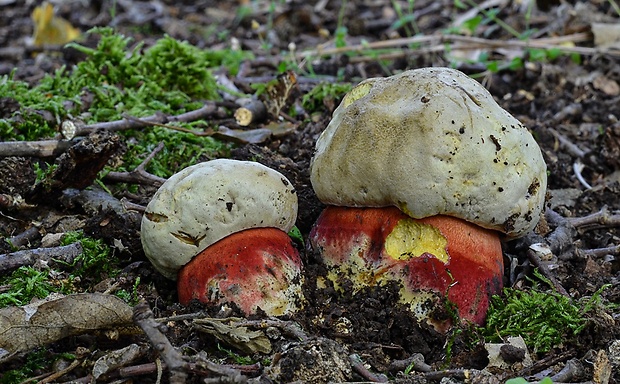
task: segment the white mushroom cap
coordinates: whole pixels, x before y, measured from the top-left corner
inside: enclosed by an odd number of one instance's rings
[[[176,280],[178,271],[195,256],[209,246],[229,235],[249,228],[268,227],[278,228],[285,232],[290,231],[294,225],[297,214],[297,194],[289,180],[277,171],[255,162],[226,159],[217,159],[188,167],[170,177],[158,190],[146,208],[141,225],[141,241],[146,255],[158,271],[168,278]]]
[[[477,82],[459,71],[447,68],[424,68],[404,72],[394,77],[366,79],[347,94],[341,104],[334,112],[332,121],[318,139],[311,169],[311,181],[318,198],[325,204],[347,206],[396,206],[413,218],[422,218],[442,214],[457,217],[489,229],[501,230],[509,239],[523,236],[535,227],[543,207],[547,184],[546,166],[539,147],[527,128],[496,103],[488,91]]]

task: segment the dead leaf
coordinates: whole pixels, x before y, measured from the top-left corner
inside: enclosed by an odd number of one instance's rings
[[[598,90],[609,96],[617,96],[620,92],[620,87],[618,83],[614,80],[607,77],[603,75],[600,75],[593,80],[593,87]]]
[[[132,344],[124,348],[110,352],[99,358],[95,363],[92,370],[92,374],[95,380],[104,375],[120,367],[126,366],[145,354],[146,349],[141,347],[136,344]]]
[[[211,334],[219,340],[228,344],[246,353],[269,353],[271,350],[271,343],[265,334],[261,331],[250,331],[247,327],[238,325],[242,319],[234,318],[218,319],[208,318],[194,320],[193,324],[199,330]]]
[[[43,301],[19,307],[8,307],[0,309],[0,359],[11,354],[27,351],[40,346],[57,341],[66,337],[80,334],[99,329],[105,329],[132,324],[132,308],[118,297],[106,294],[90,293],[88,294],[75,294]]]
[[[272,131],[268,129],[264,128],[255,129],[247,130],[243,130],[231,129],[223,126],[219,126],[217,131],[212,136],[219,139],[227,141],[234,142],[240,144],[257,144],[265,142],[272,135]]]
[[[620,47],[620,24],[614,23],[591,23],[591,30],[594,37],[594,42],[595,46],[602,48],[615,48]]]
[[[609,381],[611,376],[612,370],[610,362],[608,356],[604,350],[599,350],[594,361],[593,372],[593,379],[592,381],[596,384],[607,384]]]
[[[532,360],[525,342],[521,336],[516,337],[508,337],[507,343],[486,343],[484,346],[488,353],[489,361],[487,367],[498,367],[506,370],[516,362],[520,363],[525,367],[533,366]],[[505,352],[506,346],[517,351],[522,351],[522,358],[516,361],[507,360],[507,355]]]
[[[262,95],[264,100],[263,101],[269,114],[276,118],[280,115],[280,113],[287,103],[293,91],[297,86],[297,77],[295,73],[289,70],[281,74],[267,85],[266,92]]]
[[[31,17],[34,23],[34,31],[33,42],[35,46],[42,46],[47,44],[54,45],[62,45],[74,40],[80,36],[80,31],[72,26],[68,21],[60,17],[54,15],[54,10],[52,4],[45,2],[33,10]]]
[[[277,138],[279,137],[283,137],[292,133],[297,129],[297,125],[288,121],[276,122],[270,122],[270,123],[266,125],[265,124],[265,128],[271,131],[272,135]]]

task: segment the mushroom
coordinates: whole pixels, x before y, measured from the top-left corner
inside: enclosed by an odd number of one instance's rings
[[[514,239],[525,235],[535,227],[543,207],[546,190],[546,167],[539,147],[527,128],[497,104],[487,90],[474,80],[457,70],[446,68],[425,68],[403,72],[395,76],[365,80],[351,90],[334,112],[331,122],[318,139],[311,167],[311,181],[318,198],[328,206],[317,220],[309,236],[310,245],[329,269],[328,279],[342,289],[342,277],[350,278],[355,292],[369,285],[383,285],[390,281],[401,282],[400,298],[422,319],[428,319],[430,313],[447,299],[457,306],[461,319],[480,324],[484,322],[490,296],[501,291],[503,274],[502,239]],[[436,328],[444,328],[445,322],[434,321]]]
[[[255,314],[260,307],[266,314],[276,316],[294,312],[301,304],[302,264],[298,253],[287,233],[293,228],[297,214],[297,195],[291,183],[282,174],[259,163],[226,159],[217,159],[188,167],[170,177],[158,190],[146,208],[141,225],[141,240],[145,254],[157,270],[170,279],[177,280],[179,300],[184,305],[193,299],[212,304],[234,303],[246,314]]]

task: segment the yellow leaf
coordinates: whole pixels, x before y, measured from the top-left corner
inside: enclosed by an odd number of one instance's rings
[[[34,23],[34,35],[33,37],[35,46],[42,46],[47,44],[52,45],[62,45],[74,40],[80,36],[80,31],[72,26],[68,21],[60,17],[54,16],[53,6],[49,2],[44,2],[43,4],[35,8],[31,16]]]

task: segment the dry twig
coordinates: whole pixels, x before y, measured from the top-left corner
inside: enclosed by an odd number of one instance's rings
[[[158,351],[165,362],[170,372],[170,384],[183,384],[186,382],[188,365],[184,358],[172,345],[164,334],[166,326],[154,320],[154,315],[147,303],[143,301],[134,308],[133,320],[143,331],[147,336],[152,346]]]
[[[370,382],[374,382],[383,383],[388,382],[388,377],[382,374],[377,374],[372,372],[364,365],[359,356],[355,354],[351,354],[349,357],[350,362],[353,370],[364,379]]]
[[[599,228],[620,226],[620,214],[610,214],[607,207],[603,207],[597,212],[587,216],[582,217],[568,218],[567,220],[576,228],[583,230],[597,229]]]
[[[0,254],[0,272],[11,270],[24,266],[32,265],[39,261],[49,261],[54,259],[69,264],[73,263],[76,257],[82,254],[83,250],[80,242],[76,242],[65,246],[46,248],[42,248],[26,250],[5,254]]]
[[[426,35],[385,40],[342,47],[327,48],[323,45],[311,50],[304,51],[297,53],[296,58],[301,59],[319,56],[325,56],[341,54],[352,52],[360,52],[384,49],[388,48],[401,49],[399,53],[401,57],[417,53],[441,52],[446,50],[446,45],[449,44],[451,50],[495,49],[499,48],[506,49],[525,48],[555,49],[567,53],[576,53],[584,55],[592,55],[603,54],[613,56],[620,56],[620,50],[613,48],[594,48],[568,45],[565,43],[575,43],[591,41],[591,36],[587,33],[575,33],[575,34],[546,38],[542,38],[525,40],[515,39],[501,40],[449,34]],[[401,48],[416,44],[422,47],[417,49]],[[381,56],[372,55],[374,60],[382,60]]]
[[[106,180],[130,183],[147,184],[159,187],[166,181],[166,179],[156,176],[146,171],[145,169],[148,164],[164,147],[164,143],[160,142],[156,148],[132,171],[128,172],[109,172],[105,177]]]
[[[160,125],[172,122],[189,122],[199,120],[211,116],[216,112],[217,108],[215,103],[208,103],[198,109],[178,115],[166,115],[162,113],[158,113],[142,118],[137,118],[130,116],[126,116],[120,120],[83,125],[68,121],[63,122],[61,126],[61,131],[66,138],[71,139],[77,136],[85,136],[96,130],[102,129],[112,131],[125,130],[146,127],[144,126]],[[177,130],[188,131],[179,127],[173,127],[165,125],[166,128],[172,128]]]

